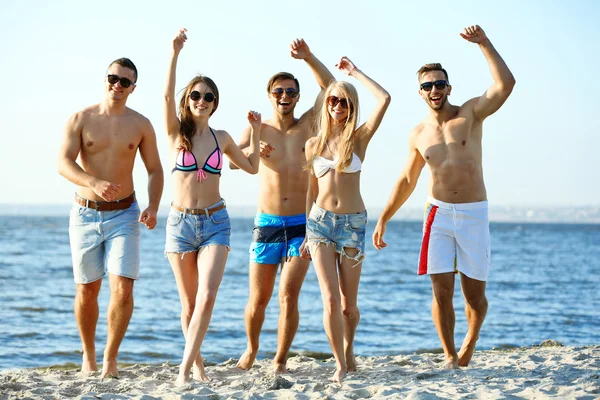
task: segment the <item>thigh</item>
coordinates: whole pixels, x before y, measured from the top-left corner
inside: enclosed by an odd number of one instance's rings
[[[423,236],[419,262],[418,274],[439,274],[452,272],[456,272],[456,249],[457,245],[456,240],[453,234],[452,216],[446,214],[444,210],[437,209],[434,219],[427,219],[423,229]]]
[[[249,271],[249,283],[250,297],[266,303],[268,303],[271,297],[274,287],[279,264],[261,264],[253,262],[250,262]]]
[[[467,303],[477,303],[485,297],[486,282],[481,280],[473,279],[461,273],[461,286],[464,298]]]
[[[457,228],[456,232],[457,248],[457,270],[469,277],[481,281],[486,281],[489,273],[491,257],[491,244],[487,208],[469,210],[461,213],[460,224]]]
[[[357,263],[353,258],[343,257],[340,263],[339,271],[340,289],[344,308],[351,306],[355,306],[357,303],[357,298],[360,278],[362,270],[362,262]],[[357,250],[355,249],[346,248],[345,251],[350,253],[354,250],[358,254]]]
[[[78,205],[74,205],[71,210],[69,224],[69,235],[72,258],[74,281],[78,284],[87,284],[101,279],[105,273],[104,258],[105,260],[105,250],[103,240],[97,229],[98,212]]]
[[[340,252],[342,263],[345,258],[349,258],[354,261],[354,266],[364,258],[365,241],[367,220],[367,215],[365,211],[363,213],[347,215],[347,219],[339,235],[335,238],[336,242],[336,251]]]
[[[140,264],[140,244],[141,232],[139,220],[139,208],[135,202],[131,207],[125,210],[110,212],[111,213],[118,213],[105,222],[105,236],[106,262],[107,268],[110,273],[135,280],[139,278]]]
[[[331,244],[323,243],[316,243],[311,246],[311,254],[315,270],[318,280],[322,296],[324,301],[331,297],[339,297],[339,284],[337,266],[338,253],[335,251],[335,247]]]
[[[294,298],[298,298],[303,283],[310,264],[310,260],[305,260],[299,257],[290,257],[287,261],[282,264],[282,269],[279,286],[279,295],[282,296],[288,295]]]
[[[189,304],[194,302],[198,288],[198,266],[197,262],[198,256],[198,252],[191,252],[182,254],[172,253],[168,253],[168,259],[174,274],[180,298],[182,304]]]
[[[229,250],[225,245],[212,245],[204,247],[199,251],[197,260],[198,270],[198,296],[204,293],[217,292],[223,277]]]

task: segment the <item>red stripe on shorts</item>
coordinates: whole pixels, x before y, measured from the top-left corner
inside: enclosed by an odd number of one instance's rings
[[[427,274],[428,258],[428,251],[431,231],[431,227],[433,223],[438,206],[432,205],[427,217],[426,224],[425,223],[423,238],[419,262],[418,275],[422,275]]]

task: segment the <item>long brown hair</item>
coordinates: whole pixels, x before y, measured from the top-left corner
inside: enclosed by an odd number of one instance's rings
[[[316,157],[321,156],[326,146],[332,135],[332,127],[331,118],[328,109],[328,104],[327,100],[334,89],[338,89],[342,97],[347,99],[349,104],[349,112],[342,131],[342,139],[337,150],[337,157],[338,161],[335,168],[337,172],[341,172],[351,163],[354,146],[354,134],[358,120],[358,111],[359,107],[358,98],[358,93],[353,85],[344,81],[336,81],[331,83],[325,91],[318,115],[317,127],[318,133],[317,135],[318,141],[313,155],[306,165],[306,169],[310,170]]]
[[[209,77],[202,75],[196,75],[186,86],[182,91],[183,93],[180,100],[179,109],[179,118],[180,122],[179,135],[180,143],[179,150],[192,151],[192,143],[191,139],[195,135],[196,125],[193,119],[189,106],[189,96],[192,91],[192,88],[199,83],[203,83],[207,85],[215,96],[214,107],[210,115],[211,115],[217,110],[219,102],[219,91],[214,81]]]

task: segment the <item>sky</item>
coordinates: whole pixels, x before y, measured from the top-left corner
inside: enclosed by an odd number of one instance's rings
[[[164,125],[162,97],[172,40],[180,27],[188,28],[188,40],[179,58],[177,89],[182,89],[196,73],[208,74],[218,85],[221,97],[218,111],[210,118],[211,127],[227,130],[237,142],[247,122],[246,113],[249,108],[261,112],[266,120],[272,113],[265,86],[272,74],[288,70],[300,80],[302,93],[295,115],[300,116],[313,102],[319,88],[306,63],[289,56],[289,44],[296,38],[304,38],[315,55],[333,71],[340,56],[346,56],[393,95],[391,105],[368,149],[361,178],[361,192],[367,207],[384,207],[406,159],[408,134],[428,114],[428,108],[418,94],[417,69],[427,62],[441,62],[447,70],[453,88],[450,102],[457,105],[482,94],[493,82],[481,49],[458,36],[465,26],[480,24],[515,76],[517,84],[504,106],[484,122],[483,157],[484,174],[490,205],[523,206],[600,206],[600,135],[598,90],[594,84],[600,59],[599,1],[434,1],[350,0],[338,2],[316,0],[292,1],[182,1],[172,2],[134,1],[55,1],[1,0],[0,5],[0,74],[4,91],[0,99],[0,204],[70,204],[76,187],[57,173],[57,156],[66,121],[74,112],[103,100],[104,75],[110,62],[123,56],[133,60],[139,71],[137,87],[127,105],[149,118],[157,134],[159,151],[165,174],[164,206],[172,200],[171,165]],[[229,205],[255,207],[258,194],[258,177],[224,168],[220,192]],[[363,117],[369,116],[375,104],[374,97],[354,79],[334,71],[336,79],[351,81],[358,89]],[[140,205],[147,203],[147,175],[139,156],[133,173]],[[429,173],[424,169],[417,188],[405,205],[420,207],[425,203]]]

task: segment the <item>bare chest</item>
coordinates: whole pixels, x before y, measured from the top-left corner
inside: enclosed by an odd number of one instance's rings
[[[82,152],[92,155],[108,151],[112,153],[118,153],[126,154],[135,153],[141,141],[142,133],[137,123],[133,118],[121,117],[114,118],[106,117],[92,117],[84,127],[82,131],[81,139],[82,141],[81,146]]]
[[[301,167],[306,162],[305,151],[305,145],[308,138],[306,132],[302,129],[296,128],[285,133],[272,129],[266,129],[265,132],[261,132],[261,140],[268,143],[273,149],[268,158],[264,157],[262,159],[264,164],[274,168],[280,165],[297,165]]]
[[[417,147],[424,159],[426,163],[432,167],[440,166],[443,162],[464,161],[473,157],[480,152],[481,144],[481,135],[473,131],[471,124],[464,118],[459,117],[452,120],[441,126],[425,126],[419,136]]]

